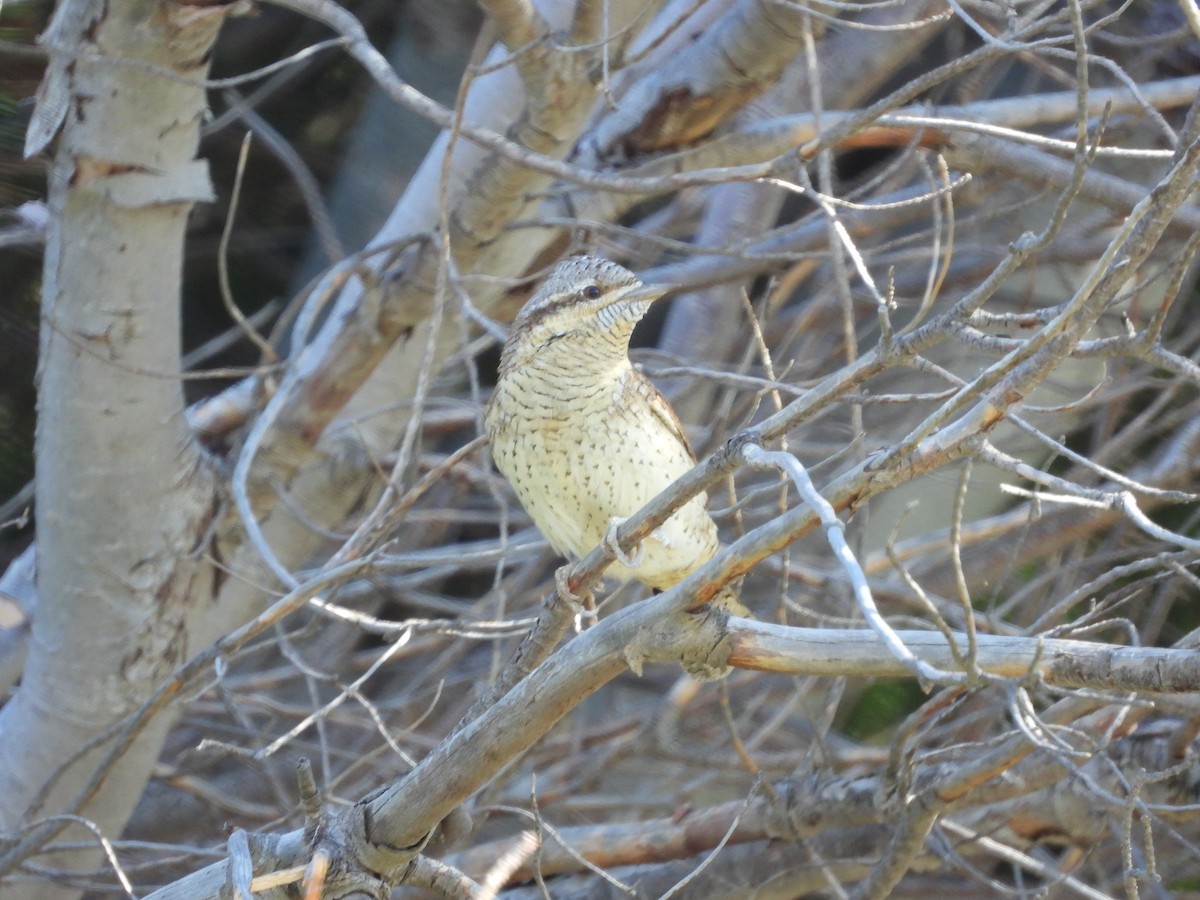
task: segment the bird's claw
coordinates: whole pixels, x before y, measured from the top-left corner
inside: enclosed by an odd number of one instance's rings
[[[595,603],[591,590],[585,590],[581,594],[577,594],[570,589],[569,579],[573,566],[569,564],[556,569],[554,577],[556,592],[559,598],[578,613],[585,613],[594,610]]]
[[[617,529],[627,520],[619,517],[613,517],[609,521],[603,542],[606,549],[612,554],[616,561],[628,568],[633,569],[640,565],[644,556],[644,547],[639,543],[629,554],[622,549],[617,538]]]
[[[570,563],[557,569],[554,576],[557,596],[559,600],[567,606],[573,616],[576,632],[581,631],[585,626],[585,620],[595,621],[597,615],[595,599],[593,593],[588,589],[579,594],[572,591],[569,584],[569,579],[572,567]]]
[[[569,578],[572,566],[566,565],[556,569],[554,577],[557,596],[571,606],[578,607],[582,607],[584,598],[576,594],[570,589],[569,582]]]

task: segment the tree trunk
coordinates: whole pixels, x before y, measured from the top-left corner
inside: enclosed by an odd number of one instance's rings
[[[192,204],[212,198],[206,163],[194,159],[206,101],[202,87],[209,51],[228,8],[118,0],[108,3],[64,2],[46,37],[53,61],[43,89],[31,142],[50,138],[60,116],[62,131],[51,175],[52,222],[44,268],[37,447],[37,577],[39,605],[21,688],[0,713],[0,822],[9,831],[65,809],[78,812],[107,835],[119,834],[148,777],[170,717],[159,717],[123,757],[95,793],[80,795],[107,746],[110,728],[143,703],[151,690],[194,650],[193,620],[212,616],[213,570],[203,551],[215,501],[214,482],[187,428],[180,378],[180,293],[184,231]],[[37,865],[84,872],[100,860],[99,848],[89,853],[70,852],[36,858]],[[41,883],[9,886],[9,898],[74,896],[72,888]],[[75,824],[61,833],[64,840],[95,841],[91,832]]]

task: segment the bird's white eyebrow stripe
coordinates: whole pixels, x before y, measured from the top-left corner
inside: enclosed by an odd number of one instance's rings
[[[557,311],[580,302],[580,290],[533,308],[523,320],[524,324],[534,324],[540,321],[550,314]]]

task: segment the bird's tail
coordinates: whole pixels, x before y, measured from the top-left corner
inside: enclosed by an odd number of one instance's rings
[[[740,577],[724,585],[719,593],[712,599],[711,603],[720,606],[733,616],[752,619],[756,618],[754,614],[741,600],[741,593],[744,577]]]

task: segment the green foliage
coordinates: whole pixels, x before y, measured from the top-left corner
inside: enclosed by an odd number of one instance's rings
[[[846,736],[859,741],[884,740],[892,728],[921,705],[925,696],[916,682],[910,679],[883,679],[873,683],[862,692],[844,724]]]

